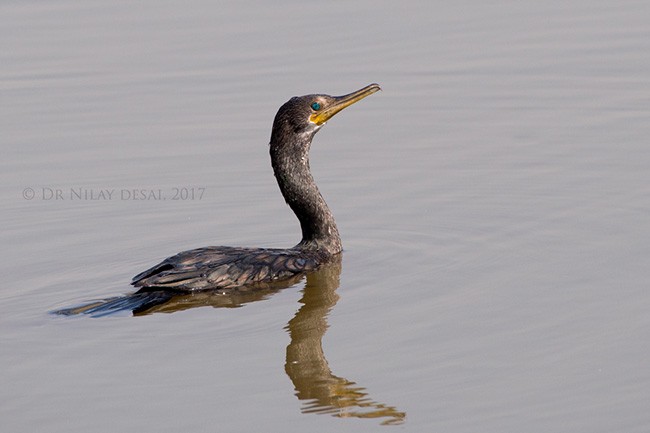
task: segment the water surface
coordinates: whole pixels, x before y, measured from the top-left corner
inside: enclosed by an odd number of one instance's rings
[[[650,238],[650,56],[650,8],[646,2],[462,2],[453,4],[372,2],[326,3],[197,2],[9,2],[0,7],[1,220],[0,361],[0,429],[15,432],[183,431],[376,431],[381,423],[407,431],[582,432],[647,432],[650,428],[649,316]],[[311,165],[322,192],[336,215],[345,248],[339,274],[314,277],[236,308],[199,307],[138,317],[56,318],[46,312],[79,302],[127,293],[130,277],[176,251],[207,245],[290,246],[299,240],[299,226],[280,196],[269,165],[267,145],[274,113],[290,96],[315,92],[345,94],[374,81],[385,89],[335,117],[314,139]],[[171,200],[176,189],[204,194]],[[143,200],[133,200],[132,191],[145,191]],[[166,200],[146,195],[159,190]],[[111,198],[93,199],[113,189]]]

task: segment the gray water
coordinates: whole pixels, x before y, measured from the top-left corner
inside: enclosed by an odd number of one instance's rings
[[[645,1],[361,2],[5,2],[0,8],[1,169],[0,430],[4,432],[179,432],[300,432],[401,430],[419,432],[650,432],[650,293],[650,3]],[[315,138],[311,158],[314,175],[337,219],[345,247],[341,269],[327,270],[274,293],[265,293],[238,308],[200,307],[136,317],[124,314],[102,318],[52,316],[48,310],[129,292],[130,277],[177,251],[206,245],[291,246],[299,240],[299,225],[280,196],[269,165],[267,145],[274,113],[291,96],[309,93],[345,94],[374,81],[384,89],[332,119]]]

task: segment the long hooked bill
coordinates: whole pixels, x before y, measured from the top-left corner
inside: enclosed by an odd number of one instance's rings
[[[333,97],[333,103],[327,106],[321,111],[310,116],[310,120],[317,125],[321,125],[323,124],[336,114],[345,108],[374,93],[382,89],[380,87],[376,82],[361,89],[346,95]]]

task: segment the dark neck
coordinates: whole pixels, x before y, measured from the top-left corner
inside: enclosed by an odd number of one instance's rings
[[[318,189],[310,172],[309,161],[309,149],[313,134],[305,134],[298,136],[284,137],[281,143],[274,143],[274,140],[278,140],[278,136],[272,136],[270,152],[274,173],[281,191],[287,203],[296,215],[300,223],[302,231],[302,240],[295,248],[315,250],[320,250],[332,255],[340,252],[342,248],[339,234],[332,214]]]

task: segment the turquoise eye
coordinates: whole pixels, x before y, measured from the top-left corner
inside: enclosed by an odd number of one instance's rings
[[[318,102],[315,102],[311,104],[311,108],[315,111],[316,111],[320,110],[321,106]]]

